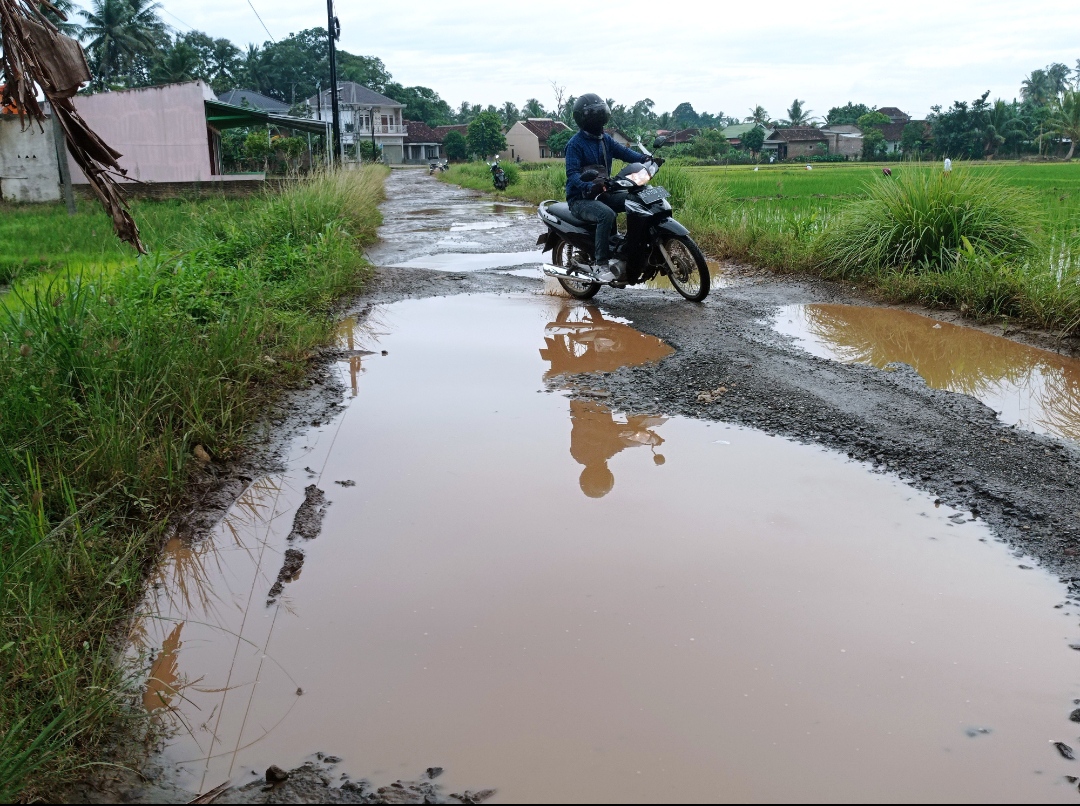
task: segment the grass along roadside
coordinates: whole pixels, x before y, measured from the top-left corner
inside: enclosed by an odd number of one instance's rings
[[[888,300],[954,308],[978,320],[1003,319],[1065,333],[1080,333],[1080,164],[994,164],[956,163],[950,179],[945,180],[938,164],[891,164],[892,177],[882,176],[881,165],[862,163],[819,164],[811,171],[796,165],[687,167],[668,162],[656,179],[672,192],[675,214],[709,255],[783,272],[796,272],[857,282]],[[549,165],[538,170],[524,171],[504,195],[537,203],[544,198],[562,198],[562,167]],[[491,176],[483,163],[455,166],[439,178],[490,193]],[[901,238],[913,239],[915,230],[924,230],[917,240],[936,239],[937,266],[925,260],[921,250],[894,249]]]
[[[374,238],[386,169],[375,167],[302,180],[279,194],[240,205],[213,205],[167,236],[168,246],[112,272],[66,270],[14,286],[0,301],[0,680],[0,800],[45,797],[71,776],[100,761],[102,748],[126,716],[125,682],[116,663],[115,635],[141,594],[143,573],[157,546],[165,517],[182,495],[194,466],[196,445],[218,460],[242,452],[247,428],[278,391],[302,377],[312,348],[330,338],[335,300],[360,288],[369,273],[357,246]]]

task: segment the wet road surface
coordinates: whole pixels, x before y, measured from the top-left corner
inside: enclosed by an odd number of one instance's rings
[[[1068,716],[1079,693],[1076,605],[1065,584],[996,538],[1009,528],[949,505],[986,479],[973,467],[967,489],[940,496],[905,483],[911,472],[859,426],[849,438],[866,441],[883,473],[838,451],[780,438],[792,421],[740,427],[762,413],[741,405],[754,364],[765,383],[787,362],[788,380],[769,388],[763,405],[798,410],[802,438],[837,433],[843,409],[886,421],[890,410],[868,411],[877,400],[927,399],[925,418],[953,419],[972,437],[1009,432],[1015,451],[1057,444],[1004,427],[971,399],[927,389],[915,376],[811,358],[770,333],[771,291],[737,285],[702,308],[657,290],[605,296],[589,307],[550,295],[541,283],[518,277],[448,268],[451,273],[388,268],[366,311],[344,325],[336,371],[342,384],[340,413],[308,428],[287,446],[283,468],[253,483],[206,541],[172,541],[132,647],[154,655],[146,707],[167,706],[179,726],[163,752],[181,784],[198,792],[229,778],[241,783],[271,763],[291,767],[316,750],[336,753],[352,773],[387,780],[438,763],[450,787],[496,787],[499,800],[1075,800],[1074,769],[1048,741],[1080,744]],[[527,218],[487,228],[476,198],[413,173],[393,175],[380,261],[400,265],[425,257],[415,227],[435,227],[499,252],[526,251],[536,230]],[[825,418],[791,387],[809,388],[826,369],[844,380]],[[290,536],[313,489],[330,499],[314,539]],[[937,463],[941,454],[908,440],[904,456]],[[702,334],[741,325],[741,337],[717,343]],[[1054,461],[1071,471],[1071,448],[1054,450]],[[860,382],[867,400],[843,396]],[[934,435],[963,446],[962,434]]]

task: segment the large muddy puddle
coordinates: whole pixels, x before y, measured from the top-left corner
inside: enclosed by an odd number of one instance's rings
[[[826,304],[809,304],[782,307],[774,320],[777,331],[796,338],[803,348],[818,356],[842,361],[869,364],[883,369],[895,361],[912,366],[931,387],[972,395],[994,409],[1004,422],[1042,433],[1080,440],[1080,361],[971,328],[943,322],[914,313],[887,308]]]
[[[163,752],[191,791],[252,779],[272,762],[288,768],[318,750],[344,757],[342,768],[382,784],[438,764],[448,789],[495,787],[500,801],[965,800],[1077,800],[1077,788],[1063,777],[1080,771],[1048,741],[1079,745],[1080,727],[1067,719],[1080,693],[1075,612],[1061,584],[993,540],[984,524],[832,452],[728,425],[609,408],[601,375],[570,377],[664,359],[669,347],[594,308],[541,296],[460,296],[383,305],[345,335],[352,356],[338,365],[347,386],[340,415],[297,439],[284,474],[254,482],[210,538],[194,546],[171,543],[133,644],[154,655],[147,707],[169,706],[175,728]],[[321,489],[330,502],[318,537],[305,538],[318,519]]]

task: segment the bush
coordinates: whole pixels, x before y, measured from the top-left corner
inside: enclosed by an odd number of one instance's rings
[[[954,169],[950,177],[934,171],[909,170],[894,178],[880,178],[866,185],[867,198],[848,205],[822,237],[820,247],[824,262],[844,276],[896,267],[910,267],[920,270],[948,271],[955,266],[962,252],[979,252],[995,257],[1020,258],[1033,247],[1038,220],[1032,198],[1026,190],[1000,184],[992,178]]]

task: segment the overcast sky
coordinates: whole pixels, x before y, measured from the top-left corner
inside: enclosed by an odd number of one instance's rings
[[[477,0],[414,0],[356,3],[338,0],[343,50],[381,58],[399,83],[432,87],[455,108],[464,100],[485,105],[510,100],[520,106],[531,96],[553,105],[552,80],[574,95],[593,91],[626,104],[651,97],[659,113],[689,100],[697,110],[743,117],[758,103],[778,119],[797,96],[818,116],[849,100],[875,106],[897,106],[915,117],[924,117],[932,105],[973,99],[989,88],[992,97],[1014,98],[1026,73],[1057,60],[1074,67],[1080,55],[1080,8],[1063,3],[1039,12],[1027,3],[997,0],[915,0],[873,8],[864,0],[834,0],[830,2],[718,2],[490,3]],[[244,45],[269,39],[247,0],[163,0],[164,19],[181,31],[190,26]],[[314,0],[250,0],[274,38],[326,23],[325,4]]]

